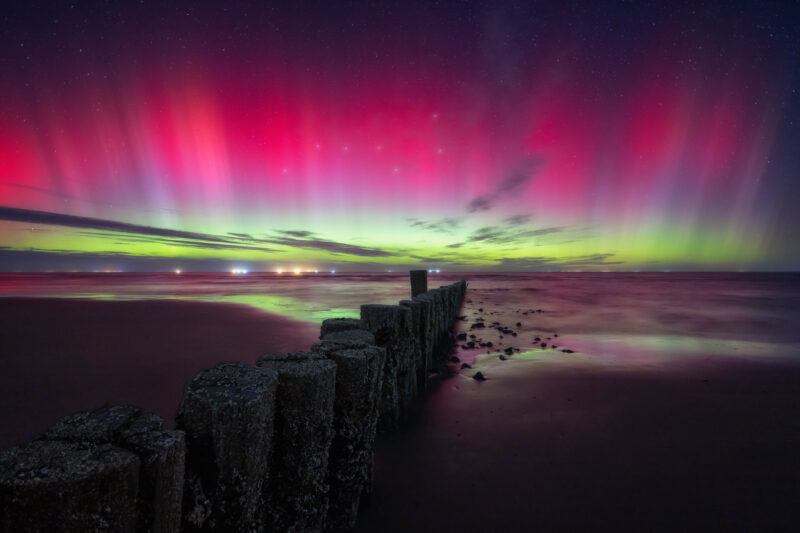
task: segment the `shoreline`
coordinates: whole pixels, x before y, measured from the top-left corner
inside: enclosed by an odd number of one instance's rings
[[[0,338],[3,371],[0,375],[0,421],[0,449],[23,442],[65,414],[105,404],[132,404],[161,415],[171,428],[184,387],[200,369],[212,367],[223,361],[252,361],[265,352],[301,350],[317,340],[319,325],[296,321],[241,304],[169,300],[112,301],[72,298],[4,297],[0,299],[0,319],[7,333]]]

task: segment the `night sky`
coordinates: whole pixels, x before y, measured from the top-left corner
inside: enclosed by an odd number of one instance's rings
[[[0,270],[230,270],[387,270],[421,266],[446,270],[800,270],[800,128],[800,6],[795,2],[298,2],[141,2],[5,2],[0,21]]]

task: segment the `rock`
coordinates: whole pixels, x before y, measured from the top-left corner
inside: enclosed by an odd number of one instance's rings
[[[506,355],[512,355],[514,350],[512,347],[506,347],[504,351]]]
[[[485,381],[486,379],[482,372],[478,371],[473,377],[476,381]]]
[[[547,347],[547,343],[545,342],[543,342],[539,345],[543,348]]]
[[[558,334],[557,333],[552,336],[557,337],[558,337]]]
[[[460,369],[470,369],[472,368],[470,364],[466,363],[462,363]]]
[[[134,532],[138,530],[138,516],[137,501],[140,460],[135,454],[110,444],[97,444],[81,442],[36,440],[27,444],[0,452],[0,530],[10,532],[37,531],[67,531],[71,532],[94,531]]]
[[[456,338],[459,340],[466,340],[467,336],[467,334],[465,333],[459,333]]]
[[[499,358],[500,360],[504,361],[508,359],[505,355],[501,354],[500,353]]]
[[[521,322],[517,322],[516,325],[516,327],[520,327],[522,326]]]
[[[561,352],[569,354],[574,353],[574,351],[570,349],[562,349]]]
[[[450,362],[456,363],[460,362],[460,360],[459,358],[455,356],[451,356],[449,360],[450,360]]]
[[[275,395],[275,427],[270,479],[264,512],[270,531],[319,531],[323,528],[329,505],[328,465],[330,448],[334,433],[333,418],[336,378],[336,363],[312,352],[295,352],[286,354],[265,353],[257,362],[258,368],[278,373],[278,386]]]
[[[488,341],[485,343],[487,347],[492,347],[493,345],[494,344],[490,341]]]
[[[263,524],[264,502],[264,490],[268,482],[268,459],[272,451],[275,396],[278,383],[277,373],[267,369],[254,367],[243,363],[226,363],[198,373],[187,385],[176,416],[176,427],[186,432],[186,479],[184,503],[184,531],[215,530],[247,531],[260,530]]]

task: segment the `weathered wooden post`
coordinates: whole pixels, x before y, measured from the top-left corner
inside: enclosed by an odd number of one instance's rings
[[[412,298],[420,294],[427,292],[427,270],[410,270],[410,278],[412,293]]]
[[[366,327],[375,335],[376,344],[386,349],[386,359],[383,375],[383,385],[379,409],[380,413],[379,426],[382,430],[394,429],[398,424],[403,413],[417,394],[416,373],[416,363],[413,359],[416,341],[412,329],[412,314],[409,308],[398,306],[375,304],[361,305],[361,318]]]
[[[269,353],[258,358],[257,366],[277,372],[279,381],[275,401],[275,431],[266,510],[268,531],[281,532],[318,532],[323,530],[329,504],[328,464],[331,442],[334,434],[333,419],[337,369],[335,362],[324,358],[321,354],[309,352]]]
[[[200,372],[186,387],[176,418],[176,426],[186,432],[187,461],[186,468],[184,531],[260,531],[263,527],[263,492],[269,471],[268,464],[273,438],[274,408],[278,377],[275,371],[239,363],[227,363]]]

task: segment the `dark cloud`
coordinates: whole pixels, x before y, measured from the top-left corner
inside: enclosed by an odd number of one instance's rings
[[[411,227],[415,227],[431,231],[445,233],[449,233],[459,228],[463,220],[464,219],[453,217],[446,217],[438,220],[429,221],[412,218],[407,219]]]
[[[291,237],[300,238],[304,238],[311,237],[316,234],[309,231],[289,230],[284,231],[278,231],[278,233]]]
[[[529,222],[533,215],[525,214],[527,215],[515,215],[504,219],[504,223],[511,225],[523,225]]]
[[[175,239],[163,237],[125,234],[97,231],[82,231],[78,234],[89,236],[115,240],[115,243],[122,245],[133,243],[151,243],[175,246],[209,249],[229,249],[248,250],[266,252],[280,252],[278,250],[261,246],[255,246],[233,242],[210,242],[197,240],[179,239]]]
[[[458,248],[462,247],[465,243],[455,243],[451,244],[445,246],[448,248]]]
[[[495,244],[511,244],[524,242],[530,238],[547,235],[564,231],[563,227],[551,227],[536,229],[519,229],[513,226],[496,225],[483,227],[475,231],[467,238],[467,242],[485,242]]]
[[[467,212],[473,213],[483,211],[488,211],[492,206],[494,201],[497,197],[497,195],[482,195],[472,200],[467,206]]]
[[[597,254],[573,257],[541,257],[504,258],[495,266],[494,270],[525,271],[552,270],[565,270],[600,267],[623,264],[623,261],[608,261],[615,254],[609,253],[604,254]]]
[[[529,157],[521,162],[511,171],[507,177],[502,180],[494,191],[477,197],[468,203],[466,208],[468,212],[472,213],[491,210],[497,201],[502,199],[515,193],[535,177],[544,163],[544,159],[537,157]]]
[[[314,237],[312,238],[301,238],[279,237],[272,239],[265,239],[261,241],[292,247],[317,249],[336,254],[343,254],[367,257],[384,257],[397,255],[392,252],[376,248],[366,247],[328,240]],[[293,232],[280,232],[284,234],[289,234]],[[307,232],[294,232],[297,233],[308,233],[314,235]]]
[[[217,242],[226,242],[224,238],[214,235],[185,231],[168,229],[109,220],[47,212],[0,206],[0,220],[78,228],[146,235]]]
[[[255,245],[270,244],[301,248],[310,248],[323,250],[336,254],[343,254],[367,257],[382,257],[396,255],[391,252],[379,249],[333,241],[317,237],[312,232],[287,230],[278,232],[280,236],[266,239],[255,238],[245,233],[230,233],[225,236],[154,227],[109,220],[0,206],[0,220],[38,224],[52,225],[90,230],[81,232],[86,235],[132,242],[153,242],[168,245],[209,249],[236,249],[266,252],[277,252],[278,250]]]

